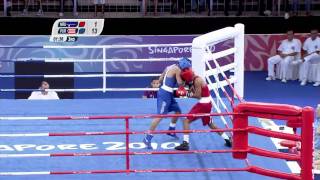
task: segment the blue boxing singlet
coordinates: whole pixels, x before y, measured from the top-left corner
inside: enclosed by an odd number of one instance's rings
[[[180,108],[174,98],[173,89],[176,85],[177,84],[176,77],[167,77],[167,75],[168,71],[172,69],[172,68],[177,65],[172,65],[168,67],[167,68],[166,73],[165,73],[163,82],[160,88],[159,88],[157,100],[157,113],[160,114],[167,114],[167,113],[172,111],[177,112],[181,112]]]

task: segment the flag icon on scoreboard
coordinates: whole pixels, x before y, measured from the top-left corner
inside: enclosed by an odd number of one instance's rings
[[[84,21],[80,21],[82,22],[79,22],[79,27],[84,27],[85,26],[85,22]]]
[[[68,28],[67,30],[67,34],[76,34],[77,33],[77,29],[75,28]]]
[[[85,32],[85,28],[80,28],[78,32],[80,34],[84,34]]]

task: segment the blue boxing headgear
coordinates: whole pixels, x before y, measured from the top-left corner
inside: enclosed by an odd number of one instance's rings
[[[178,62],[178,66],[179,66],[181,70],[188,68],[191,68],[191,60],[185,57],[181,58]]]

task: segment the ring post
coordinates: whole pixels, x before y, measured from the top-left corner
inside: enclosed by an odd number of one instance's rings
[[[312,180],[313,178],[312,169],[313,169],[312,165],[313,161],[313,156],[310,155],[313,154],[313,130],[314,112],[313,108],[309,107],[305,107],[302,111],[302,119],[301,140],[301,178],[304,180]]]
[[[236,151],[240,150],[245,152],[235,152],[233,153],[233,157],[236,159],[245,159],[247,158],[248,142],[248,131],[246,130],[244,130],[248,128],[248,115],[242,114],[238,114],[234,115],[234,129],[241,129],[243,130],[234,131],[233,136],[233,144],[232,149]],[[239,109],[239,107],[235,107],[235,113],[242,113]]]
[[[244,96],[244,25],[242,24],[236,24],[235,27],[238,33],[237,34],[235,37],[234,43],[236,50],[236,51],[234,54],[234,62],[236,63],[235,70],[235,77],[237,77],[237,81],[234,84],[236,91],[241,98],[245,97]]]

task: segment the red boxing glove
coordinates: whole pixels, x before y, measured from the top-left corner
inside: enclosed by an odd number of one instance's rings
[[[183,87],[185,86],[180,86],[175,92],[176,97],[186,96],[187,94],[187,92],[185,88]]]

